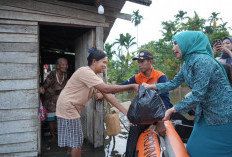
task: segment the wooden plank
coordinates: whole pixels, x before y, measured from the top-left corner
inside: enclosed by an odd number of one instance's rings
[[[38,152],[36,151],[32,151],[34,152],[26,152],[18,153],[14,153],[0,154],[4,157],[38,157]]]
[[[32,151],[37,151],[37,141],[33,141],[35,142],[31,142],[19,143],[11,144],[1,145],[0,149],[0,153],[12,153],[17,152]]]
[[[25,34],[12,34],[4,33],[0,33],[0,42],[38,42],[38,37],[37,35]]]
[[[37,78],[37,64],[23,64],[7,63],[0,63],[0,79],[26,79]]]
[[[4,134],[0,135],[0,145],[7,144],[19,143],[32,142],[37,140],[37,132],[33,131],[35,132],[24,132],[18,133]]]
[[[43,12],[36,11],[25,9],[15,7],[7,6],[3,4],[2,6],[1,2],[0,0],[0,10],[14,11],[28,13],[40,14],[47,15],[54,15],[52,14],[51,14]]]
[[[1,101],[0,110],[8,109],[12,109],[14,111],[13,109],[21,109],[36,108],[39,106],[38,89],[34,89],[32,90],[26,90],[10,91],[0,92],[0,99]]]
[[[82,10],[95,13],[98,13],[97,8],[94,6],[87,5],[76,3],[72,3],[72,4],[71,6],[69,2],[54,0],[48,0],[50,1],[44,0],[35,0],[39,2],[44,2],[50,4],[57,5],[61,6],[75,9]]]
[[[94,116],[93,123],[94,133],[93,131],[94,136],[93,134],[94,139],[94,143],[93,143],[95,148],[100,147],[104,145],[104,101],[95,101],[95,104],[92,106],[96,107],[94,108],[94,112],[93,116]]]
[[[123,19],[124,20],[131,21],[132,14],[131,16],[131,14],[119,13],[117,14],[113,14],[110,16],[117,18]]]
[[[37,131],[39,126],[37,125],[39,124],[38,121],[40,119],[29,119],[31,120],[26,120],[10,121],[0,122],[0,134],[6,134],[15,133],[24,132]]]
[[[0,50],[0,63],[28,63],[37,64],[38,54],[39,53],[35,53],[21,52],[1,52]]]
[[[35,79],[30,79],[26,80],[0,80],[0,89],[1,91],[16,90],[31,89],[37,89],[37,81],[39,80]]]
[[[103,27],[96,27],[96,48],[100,50],[103,50],[104,48],[103,37],[104,39],[103,31]]]
[[[92,12],[97,14],[98,13],[97,11],[97,7],[93,6],[89,6],[81,4],[76,4],[78,3],[73,4],[70,6],[70,3],[65,2],[61,1],[53,0],[46,1],[48,0],[35,0],[38,1],[45,2],[51,4],[62,6],[69,7],[80,10],[84,10],[90,12]],[[104,15],[106,16],[115,17],[113,18],[118,18],[131,21],[131,16],[130,14],[120,13],[120,11],[122,7],[120,4],[121,8],[119,9],[111,8],[107,7],[109,6],[105,7],[105,11]]]
[[[38,22],[25,21],[17,20],[12,20],[0,19],[0,24],[16,25],[24,25],[37,26],[38,24]]]
[[[79,19],[68,17],[60,17],[52,15],[44,15],[29,13],[18,12],[14,11],[4,10],[0,10],[0,18],[7,19],[23,20],[32,21],[44,22],[55,23],[61,23],[73,25],[89,26],[94,27],[96,26],[107,27],[109,26],[109,24],[102,22],[96,22]]]
[[[94,100],[92,98],[88,103],[88,105],[86,109],[86,114],[87,120],[86,118],[86,123],[87,131],[86,129],[87,133],[87,138],[89,141],[90,142],[93,144],[94,144],[94,136],[93,131],[94,133],[94,129],[93,125],[94,121],[95,118],[93,113],[94,109],[93,102],[94,104]]]
[[[0,121],[5,121],[18,120],[31,119],[35,119],[37,118],[39,113],[38,112],[38,108],[32,108],[28,109],[8,109],[0,110]],[[34,104],[33,106],[35,106]]]
[[[95,106],[94,115],[94,146],[95,148],[100,147],[104,145],[104,112],[104,101],[96,101],[94,105]],[[103,28],[101,27],[96,27],[96,48],[103,50]]]
[[[0,32],[10,33],[14,33],[27,34],[38,34],[37,27],[37,26],[20,25],[12,25],[0,24]]]
[[[14,43],[10,42],[12,43],[0,43],[0,52],[31,52],[38,53],[38,43]]]
[[[50,4],[46,2],[33,1],[29,0],[22,0],[18,1],[12,0],[1,0],[0,3],[2,5],[13,7],[27,9],[29,12],[30,10],[37,11],[43,13],[48,13],[63,16],[81,19],[84,20],[99,22],[104,22],[105,20],[104,16],[100,15],[99,14],[86,11],[73,8],[69,7],[59,6],[59,2],[58,0],[57,4]],[[69,3],[71,7],[71,5],[74,3]],[[97,10],[97,8],[94,9]]]
[[[27,152],[15,153],[1,154],[3,157],[38,157],[38,152],[36,151],[32,151],[34,152]]]
[[[76,52],[75,59],[75,68],[77,69],[82,66],[85,65],[87,65],[87,61],[86,59],[88,56],[88,51],[90,47],[93,47],[92,38],[92,31],[89,31],[87,32],[80,37],[78,37],[75,41],[75,54]]]

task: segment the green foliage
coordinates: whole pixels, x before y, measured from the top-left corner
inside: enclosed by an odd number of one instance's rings
[[[154,65],[155,69],[159,70],[166,74],[169,79],[173,79],[181,67],[183,60],[176,59],[176,57],[172,49],[172,36],[186,30],[203,31],[208,37],[211,44],[213,44],[213,40],[217,39],[221,39],[226,36],[230,36],[228,30],[232,28],[226,26],[228,22],[223,22],[222,18],[218,17],[220,13],[213,12],[211,16],[207,19],[201,18],[195,11],[193,17],[187,16],[187,12],[181,10],[174,16],[174,20],[166,21],[161,22],[162,28],[161,32],[163,37],[157,41],[151,41],[141,46],[138,51],[144,50],[148,50],[153,53],[154,57]],[[118,39],[112,44],[105,44],[105,51],[107,52],[109,61],[108,70],[108,82],[116,84],[121,83],[139,72],[137,62],[131,61],[131,58],[135,56],[137,52],[131,52],[130,49],[137,42],[134,42],[134,37],[127,33],[126,35],[120,34]],[[140,24],[142,17],[139,13],[139,9],[133,13],[132,20],[137,27],[139,23]],[[116,48],[113,46],[117,46],[116,51],[111,49]],[[217,24],[218,22],[222,22],[221,24]]]
[[[130,52],[130,48],[137,43],[135,42],[134,41],[135,37],[133,37],[128,33],[125,34],[127,35],[121,34],[119,34],[119,38],[112,44],[106,43],[105,46],[105,51],[107,52],[108,58],[108,71],[107,69],[108,75],[108,82],[111,83],[120,83],[126,80],[138,72],[136,63],[135,63],[131,61],[131,57],[134,57],[134,52]],[[116,51],[112,50],[114,46],[116,46],[118,51]]]
[[[143,18],[144,17],[139,14],[139,10],[136,11],[133,11],[132,18],[131,17],[131,22],[134,23],[134,26],[138,26],[141,22],[141,21]]]

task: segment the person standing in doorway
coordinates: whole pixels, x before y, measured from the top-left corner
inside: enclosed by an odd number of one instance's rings
[[[56,70],[50,72],[46,79],[44,83],[40,88],[40,93],[45,95],[44,96],[43,103],[46,109],[47,113],[46,122],[47,120],[49,124],[50,134],[51,132],[52,141],[55,141],[56,137],[56,128],[57,124],[56,117],[56,105],[59,94],[66,84],[68,79],[67,78],[68,61],[64,58],[58,58],[56,64]]]

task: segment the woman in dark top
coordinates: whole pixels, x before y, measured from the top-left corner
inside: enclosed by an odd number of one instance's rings
[[[44,99],[43,103],[46,109],[47,113],[46,121],[48,121],[51,135],[53,140],[55,140],[56,136],[55,137],[56,121],[56,103],[59,95],[62,89],[63,89],[67,82],[67,75],[68,63],[66,59],[64,58],[59,58],[57,61],[56,66],[56,70],[50,72],[45,81],[43,85],[40,90],[43,95],[44,93]]]

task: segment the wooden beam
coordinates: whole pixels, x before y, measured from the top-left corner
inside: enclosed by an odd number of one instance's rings
[[[0,135],[0,143],[1,145],[10,144],[17,143],[32,142],[37,140],[37,132],[22,132],[20,133],[16,133],[8,134]]]
[[[0,50],[0,63],[28,63],[37,64],[38,54],[39,53],[27,52],[1,52]]]
[[[27,34],[14,34],[4,33],[0,33],[0,42],[23,42],[25,43],[30,42],[28,43],[34,42],[38,42],[38,40],[37,35]]]
[[[17,20],[19,21],[13,20],[9,20],[3,19],[5,20],[1,19],[0,20],[0,24],[15,25],[27,25],[32,26],[36,26],[39,24],[36,22],[25,21]]]
[[[108,16],[116,18],[119,18],[125,20],[131,21],[131,19],[132,15],[130,14],[123,13],[109,12],[107,11],[105,15]]]
[[[37,26],[20,25],[14,25],[4,24],[0,24],[0,32],[14,33],[25,34],[38,34],[37,30]]]
[[[37,85],[38,81],[37,78],[35,79],[19,80],[0,80],[0,83],[1,91],[5,91],[20,90],[32,89],[36,89],[38,88]]]
[[[136,3],[142,5],[150,6],[152,2],[152,0],[126,0],[128,1],[132,1],[130,2]]]
[[[8,121],[0,122],[0,135],[3,134],[7,134],[19,132],[24,132],[37,131],[38,127],[38,119],[29,119],[27,120],[22,120],[12,121]]]
[[[37,76],[37,64],[24,64],[8,63],[0,63],[0,79],[29,79],[36,78]],[[18,57],[15,57],[15,61],[17,58]],[[36,56],[35,59],[37,58]]]
[[[24,152],[12,153],[0,154],[3,155],[5,157],[17,157],[15,156],[20,157],[37,157],[38,155],[38,151],[33,151],[29,152]]]
[[[91,21],[98,22],[103,22],[105,21],[104,16],[94,13],[77,9],[74,9],[70,7],[66,7],[62,6],[59,5],[59,1],[58,0],[56,4],[50,4],[46,2],[42,2],[30,0],[1,0],[0,3],[2,5],[19,8],[25,9],[29,11],[31,10],[43,13],[49,13],[57,15],[69,17],[74,18]],[[73,3],[69,3],[71,7],[71,5]]]
[[[51,23],[60,23],[77,25],[90,26],[95,26],[93,27],[99,26],[104,27],[108,27],[108,24],[103,22],[98,22],[90,21],[79,19],[68,17],[62,17],[54,15],[49,15],[32,13],[28,13],[17,11],[0,9],[0,18],[5,19],[21,20],[28,21],[48,22]]]
[[[91,105],[94,107],[93,114],[94,117],[93,122],[93,143],[95,148],[100,147],[104,145],[104,111],[104,101],[95,101],[94,99],[94,103]],[[96,48],[100,50],[102,50],[104,49],[103,36],[103,28],[101,27],[97,27],[96,30]]]
[[[37,141],[33,141],[29,142],[21,143],[17,143],[11,144],[1,145],[0,150],[0,152],[1,154],[6,153],[23,152],[32,151],[37,151],[38,147],[37,149],[38,146],[37,143],[38,145]]]
[[[0,43],[0,52],[31,52],[38,53],[38,43],[22,43],[12,42],[10,43]]]

